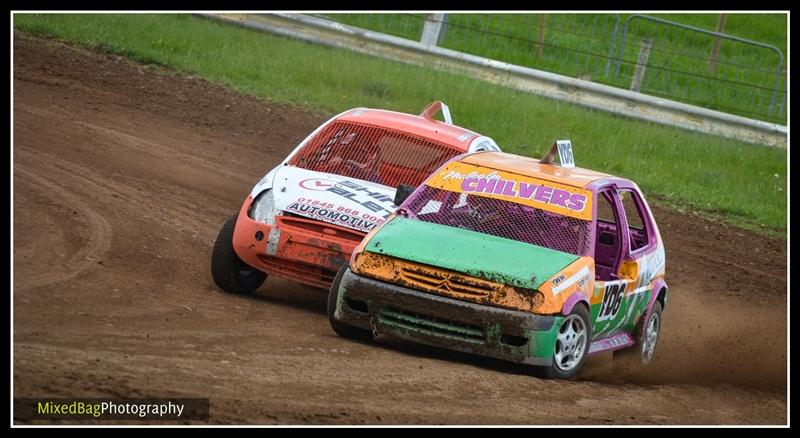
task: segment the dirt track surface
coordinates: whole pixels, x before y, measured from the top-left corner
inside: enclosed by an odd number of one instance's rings
[[[325,293],[270,277],[255,297],[232,296],[216,290],[209,273],[210,251],[221,224],[236,211],[254,183],[326,117],[256,100],[202,81],[130,62],[119,57],[80,50],[16,32],[14,39],[13,183],[14,267],[14,396],[210,397],[212,423],[483,424],[785,424],[787,420],[786,379],[786,244],[668,210],[654,209],[667,249],[667,274],[672,296],[665,312],[663,336],[654,364],[644,371],[611,360],[608,354],[592,357],[576,381],[539,380],[527,368],[482,358],[405,345],[366,344],[340,338],[331,331],[325,315]]]

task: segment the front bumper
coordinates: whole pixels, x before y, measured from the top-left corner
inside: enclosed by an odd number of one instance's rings
[[[370,330],[378,337],[395,338],[453,350],[482,355],[520,363],[545,366],[551,365],[557,331],[563,318],[559,316],[538,315],[526,312],[510,310],[467,302],[415,290],[357,275],[347,268],[340,284],[334,318],[348,325]]]
[[[317,288],[328,289],[339,268],[347,264],[353,251],[363,237],[363,233],[356,232],[310,219],[281,216],[276,216],[275,226],[253,220],[247,215],[253,200],[249,196],[240,211],[234,231],[233,247],[240,259],[248,265],[267,273],[288,279]]]

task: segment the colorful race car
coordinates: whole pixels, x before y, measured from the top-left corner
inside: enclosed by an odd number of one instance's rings
[[[638,186],[629,180],[573,166],[571,143],[558,141],[541,161],[501,152],[483,152],[458,156],[438,169],[402,203],[394,215],[370,233],[355,250],[349,265],[338,273],[329,293],[328,316],[333,329],[341,336],[359,338],[394,338],[544,367],[546,377],[568,378],[578,373],[588,354],[623,349],[647,364],[653,357],[661,329],[661,314],[667,301],[664,248],[655,220]],[[557,152],[562,165],[552,164]]]
[[[250,293],[256,290],[270,274],[327,290],[336,273],[349,259],[353,250],[370,230],[381,224],[396,208],[393,202],[396,187],[401,184],[419,185],[435,170],[453,157],[466,152],[500,150],[492,139],[452,124],[447,106],[436,100],[418,116],[383,110],[360,108],[349,110],[334,117],[319,127],[300,143],[286,159],[268,173],[256,184],[238,212],[223,225],[213,248],[211,266],[213,279],[219,288],[230,293]],[[433,118],[438,112],[442,113],[444,123]]]

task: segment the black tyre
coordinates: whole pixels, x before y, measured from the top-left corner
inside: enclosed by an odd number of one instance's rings
[[[557,338],[553,356],[553,364],[543,370],[547,378],[567,379],[577,374],[582,367],[588,354],[592,332],[588,309],[583,304],[577,304],[563,322],[557,334]]]
[[[241,260],[233,249],[233,233],[237,218],[236,214],[223,225],[215,242],[211,259],[211,270],[214,281],[219,288],[229,293],[242,294],[251,294],[267,279],[267,274],[248,265]]]
[[[372,334],[370,331],[360,328],[347,325],[335,319],[334,315],[338,298],[339,290],[343,275],[349,266],[344,265],[338,272],[331,286],[328,297],[327,306],[327,311],[329,322],[333,330],[339,335],[343,337],[357,340],[368,341],[372,339]]]
[[[635,359],[643,366],[648,365],[654,356],[659,339],[662,322],[662,306],[660,302],[656,301],[651,312],[646,321],[643,318],[637,325],[633,335],[636,342],[634,346],[624,349],[614,351],[614,358],[626,360],[631,359]]]

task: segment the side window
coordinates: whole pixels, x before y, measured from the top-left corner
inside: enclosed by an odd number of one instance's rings
[[[598,193],[597,214],[597,219],[611,224],[615,224],[615,218],[612,204],[611,204],[606,196],[606,194],[601,192],[602,193]]]
[[[604,281],[609,281],[617,270],[621,253],[621,234],[618,229],[615,214],[614,199],[611,191],[607,191],[598,192],[596,205],[597,211],[597,223],[595,246],[594,250],[595,268],[596,279]]]
[[[635,252],[637,250],[645,247],[649,244],[648,237],[647,221],[644,217],[645,210],[641,200],[637,192],[630,190],[619,190],[620,199],[624,207],[629,229],[631,252]]]

